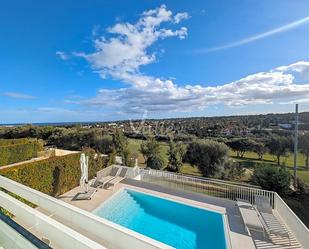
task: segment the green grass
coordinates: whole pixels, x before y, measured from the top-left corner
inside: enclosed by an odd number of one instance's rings
[[[231,150],[229,155],[237,161],[241,162],[244,166],[250,170],[254,166],[260,164],[265,164],[276,165],[276,162],[273,156],[268,153],[264,155],[263,160],[259,160],[257,154],[253,152],[246,152],[243,158],[236,157],[236,152]],[[145,166],[145,161],[140,151],[140,147],[143,140],[133,139],[129,139],[129,148],[133,154],[138,155],[138,161],[140,166]],[[299,153],[298,156],[298,166],[299,168],[298,173],[298,177],[308,184],[309,184],[309,170],[306,170],[304,166],[305,164],[305,157]],[[181,169],[181,173],[190,175],[194,175],[201,176],[201,174],[197,168],[189,164],[184,164]],[[160,142],[161,150],[160,154],[164,161],[164,164],[167,165],[168,161],[168,145],[164,142]],[[292,175],[293,173],[293,154],[289,154],[285,157],[282,157],[281,162],[285,164],[286,166],[290,168]],[[249,177],[245,176],[243,181],[248,181]]]
[[[202,175],[197,167],[191,165],[187,163],[183,164],[183,165],[180,170],[180,173],[185,174],[197,176],[202,176]]]
[[[140,166],[145,166],[145,161],[140,151],[140,147],[143,140],[133,139],[129,139],[129,148],[131,152],[137,155],[138,155],[138,161]],[[201,176],[201,174],[197,167],[191,165],[187,163],[185,163],[181,169],[181,173],[190,175]],[[161,148],[160,154],[164,161],[164,163],[167,167],[168,159],[168,150],[169,148],[166,142],[160,142]]]
[[[129,139],[129,148],[131,152],[131,153],[136,154],[138,155],[138,159],[139,165],[144,166],[145,166],[145,161],[143,156],[140,151],[141,145],[143,141],[144,140],[133,139]],[[161,142],[160,143],[160,154],[163,160],[165,165],[167,165],[168,161],[168,148],[169,150],[167,143]]]
[[[247,152],[245,153],[243,158],[239,158],[237,157],[235,152],[231,151],[230,152],[230,156],[236,160],[237,161],[241,162],[245,167],[249,168],[253,167],[254,164],[262,164],[277,165],[277,163],[272,155],[268,154],[268,153],[264,155],[263,160],[259,160],[257,154],[253,152]],[[309,170],[305,169],[305,158],[302,154],[298,153],[297,159],[298,169],[298,177],[308,184],[309,184]],[[290,170],[292,175],[293,173],[294,158],[292,153],[289,153],[286,157],[282,157],[281,160],[281,164],[282,164],[286,165]]]

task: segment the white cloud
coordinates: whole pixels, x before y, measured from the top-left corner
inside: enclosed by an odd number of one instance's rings
[[[184,12],[182,13],[177,13],[174,17],[174,23],[178,24],[179,23],[183,20],[185,20],[189,18],[189,17],[188,13]]]
[[[29,95],[25,94],[16,92],[4,92],[6,93],[2,93],[2,95],[7,97],[21,99],[33,99],[36,97]]]
[[[279,67],[269,71],[253,74],[236,81],[217,86],[204,86],[196,84],[178,85],[170,79],[166,80],[142,74],[140,70],[142,66],[152,63],[157,59],[155,53],[149,53],[148,49],[159,39],[175,36],[181,39],[187,35],[187,28],[183,28],[176,30],[161,28],[162,22],[174,23],[175,15],[163,5],[158,8],[144,12],[135,24],[127,23],[118,23],[107,30],[112,36],[108,38],[102,37],[94,41],[95,52],[88,54],[82,52],[74,54],[85,58],[91,65],[94,71],[98,72],[102,78],[109,77],[127,83],[126,87],[118,89],[99,89],[97,96],[86,100],[74,101],[75,103],[99,107],[109,107],[120,112],[131,113],[140,113],[146,111],[152,112],[185,111],[195,111],[211,105],[222,104],[229,106],[240,106],[254,104],[281,103],[283,101],[291,101],[309,98],[309,84],[297,84],[293,73],[308,70],[309,66],[308,62],[299,62],[283,67]]]
[[[108,76],[118,79],[123,79],[124,81],[132,76],[139,73],[139,68],[155,61],[156,57],[155,53],[148,53],[147,49],[155,42],[159,39],[164,39],[170,37],[177,37],[183,40],[187,35],[187,28],[183,27],[177,30],[173,30],[159,27],[164,22],[172,23],[177,14],[174,17],[172,12],[163,5],[155,9],[143,12],[139,19],[135,24],[127,23],[119,23],[107,29],[110,36],[109,39],[103,36],[95,39],[94,44],[96,51],[93,53],[87,54],[82,52],[74,53],[75,56],[79,56],[85,58],[100,75],[103,79]],[[184,18],[178,16],[177,19],[179,21]],[[180,14],[183,16],[184,12]]]
[[[92,36],[97,36],[101,28],[100,25],[94,25],[94,26],[92,30]]]
[[[204,53],[215,51],[231,48],[240,46],[249,43],[271,36],[288,31],[290,30],[306,24],[309,23],[309,16],[306,17],[298,20],[287,24],[277,28],[258,34],[245,38],[241,40],[230,43],[224,45],[211,48],[203,49],[199,49],[195,51],[199,52],[206,52]]]
[[[66,97],[64,98],[71,99],[82,99],[83,97],[84,96],[73,94],[71,95],[64,96]]]
[[[62,51],[57,51],[56,53],[57,57],[58,55],[60,59],[65,60],[67,60],[71,57],[69,55]]]
[[[275,69],[276,71],[297,73],[302,77],[309,80],[309,62],[304,61],[300,61],[298,62],[297,62],[287,66],[282,66]]]
[[[68,109],[55,107],[41,107],[36,110],[41,113],[60,114],[79,114],[76,111]]]
[[[112,90],[108,89],[101,89],[96,97],[83,101],[77,103],[84,104],[94,106],[109,106],[128,113],[140,113],[146,110],[150,112],[175,111],[192,111],[205,108],[211,105],[219,104],[223,104],[227,106],[240,106],[258,104],[264,104],[288,102],[294,102],[299,100],[303,102],[309,98],[309,84],[296,84],[294,76],[289,73],[280,72],[275,70],[253,74],[236,81],[222,85],[210,87],[205,87],[198,85],[194,85],[178,86],[170,80],[163,80],[147,76],[135,75],[134,81],[140,81],[145,82],[146,86],[138,85],[135,83],[130,87]]]

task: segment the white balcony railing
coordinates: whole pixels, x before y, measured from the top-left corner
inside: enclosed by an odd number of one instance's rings
[[[208,195],[232,200],[241,199],[246,200],[253,204],[256,195],[268,196],[272,205],[274,208],[275,196],[275,192],[263,190],[259,188],[253,187],[248,187],[248,185],[237,185],[233,183],[229,183],[226,181],[214,180],[207,178],[197,177],[193,177],[169,172],[156,170],[150,170],[140,169],[141,180],[148,182],[155,183],[168,187],[178,189],[200,193]]]

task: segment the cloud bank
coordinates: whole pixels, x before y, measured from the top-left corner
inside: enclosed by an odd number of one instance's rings
[[[145,111],[152,112],[196,111],[211,105],[222,104],[229,106],[240,106],[254,104],[281,103],[300,100],[304,101],[309,99],[309,84],[296,84],[295,79],[295,74],[302,75],[307,74],[309,69],[309,62],[302,61],[272,69],[272,70],[249,75],[236,81],[216,86],[203,86],[199,84],[185,84],[177,85],[173,80],[166,80],[143,74],[140,68],[156,61],[156,53],[149,51],[151,46],[159,40],[174,37],[180,39],[185,39],[188,31],[186,27],[179,27],[173,30],[161,27],[165,25],[177,25],[190,16],[186,13],[178,13],[174,14],[163,5],[155,9],[143,12],[136,23],[118,23],[107,29],[109,37],[101,36],[94,40],[94,53],[77,52],[73,55],[83,58],[90,63],[92,69],[103,78],[110,77],[125,83],[126,87],[118,89],[102,89],[98,91],[97,96],[87,100],[75,101],[75,103],[93,106],[113,108],[124,113],[140,113]],[[287,27],[279,29],[275,32],[280,32],[298,25],[294,24]]]
[[[33,99],[36,97],[29,95],[25,94],[16,92],[6,92],[2,93],[2,95],[7,97],[19,99]]]

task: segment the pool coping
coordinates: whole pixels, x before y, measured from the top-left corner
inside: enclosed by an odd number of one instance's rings
[[[92,214],[97,215],[96,212],[103,207],[118,195],[125,190],[129,190],[152,196],[153,197],[162,199],[166,200],[180,204],[207,211],[216,213],[222,215],[225,238],[226,249],[231,249],[232,247],[230,232],[229,221],[228,223],[227,213],[225,208],[215,208],[202,206],[201,204],[205,205],[205,204],[187,198],[177,197],[167,194],[155,191],[151,191],[133,187],[123,186],[114,193],[101,203],[101,204],[91,211]],[[156,240],[145,235],[141,234],[143,236],[159,243],[162,243],[167,246],[170,246],[158,240]],[[139,233],[135,231],[125,227],[124,228],[139,234]],[[184,200],[191,201],[186,203]],[[115,223],[116,225],[124,227],[116,223]],[[106,220],[105,218],[98,216],[101,218]],[[190,202],[194,202],[197,202],[194,204]],[[175,248],[172,245],[171,248]],[[115,222],[109,221],[113,223]]]
[[[2,220],[2,222],[13,230],[16,234],[16,235],[20,236],[25,240],[39,249],[53,249],[33,234],[27,230],[17,223],[12,219],[8,216],[4,214],[0,211],[0,223]]]
[[[115,196],[119,194],[121,192],[125,190],[129,190],[145,194],[158,198],[164,199],[170,201],[196,208],[201,209],[212,212],[218,213],[222,215],[226,215],[226,210],[222,210],[214,209],[210,207],[205,207],[197,204],[189,203],[186,202],[182,200],[178,200],[174,198],[163,196],[156,193],[160,193],[161,192],[154,193],[148,192],[150,191],[145,191],[138,189],[125,186],[124,186],[119,189],[114,194],[109,197],[100,205],[92,211],[93,213],[102,206],[109,201]],[[187,199],[185,198],[180,198],[183,199]]]

